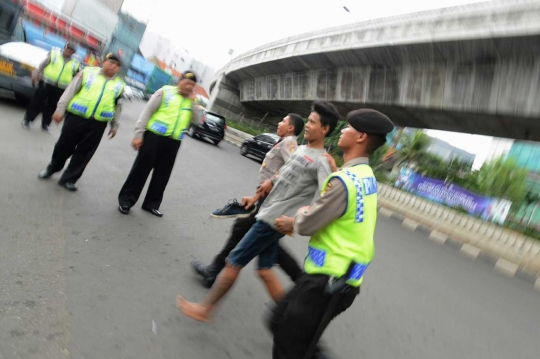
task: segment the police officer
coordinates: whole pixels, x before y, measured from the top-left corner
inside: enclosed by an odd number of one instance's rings
[[[355,298],[359,294],[364,272],[374,256],[374,236],[377,212],[377,183],[372,170],[368,163],[368,158],[374,151],[385,143],[387,133],[391,132],[394,126],[388,117],[378,111],[367,109],[351,111],[347,116],[348,126],[342,130],[338,145],[342,149],[344,164],[341,170],[330,175],[323,186],[321,197],[310,207],[304,207],[299,210],[294,218],[281,217],[276,220],[276,225],[283,234],[294,229],[298,234],[311,236],[307,255],[304,266],[305,273],[274,310],[271,326],[274,336],[273,359],[311,359],[315,345],[330,320],[351,306]]]
[[[39,80],[39,83],[31,103],[27,109],[22,124],[23,128],[29,129],[30,123],[34,121],[37,116],[43,109],[42,120],[42,129],[48,132],[50,123],[58,101],[69,84],[75,75],[79,72],[80,62],[72,57],[76,50],[72,43],[66,42],[62,53],[59,49],[54,49],[48,53],[47,57],[39,66],[32,75],[32,83],[34,87]]]
[[[50,164],[38,174],[40,179],[45,179],[62,170],[68,158],[71,157],[71,161],[59,180],[58,184],[71,191],[77,191],[76,183],[98,147],[106,127],[110,122],[109,138],[113,138],[116,134],[118,127],[118,118],[120,110],[119,100],[125,85],[124,81],[116,75],[121,67],[121,62],[118,56],[109,53],[105,58],[102,67],[87,67],[76,76],[64,92],[52,117],[57,123],[61,122],[65,115],[65,122],[60,136],[55,146]]]
[[[190,71],[186,71],[183,75],[176,86],[164,86],[154,94],[148,102],[136,124],[134,137],[132,141],[132,146],[138,153],[131,170],[118,196],[119,204],[119,211],[123,214],[128,214],[131,208],[138,200],[149,174],[153,170],[152,178],[142,205],[142,209],[162,218],[163,213],[159,211],[165,189],[169,180],[184,133],[192,121],[192,101],[191,97],[197,80],[196,75]],[[196,115],[193,119],[194,124],[198,124],[200,120]]]

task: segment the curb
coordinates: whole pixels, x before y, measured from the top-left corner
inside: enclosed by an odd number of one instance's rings
[[[241,143],[239,143],[229,138],[227,138],[227,134],[225,134],[224,141],[238,148],[239,148],[241,147]]]
[[[412,231],[418,231],[423,232],[429,236],[429,239],[436,243],[449,246],[454,248],[467,257],[487,263],[492,266],[494,270],[503,275],[512,278],[519,278],[531,284],[535,290],[540,292],[540,273],[533,273],[526,270],[520,265],[504,258],[498,257],[484,250],[473,245],[447,235],[435,229],[429,228],[415,221],[379,204],[379,215],[389,218],[395,219],[401,222],[402,226]]]

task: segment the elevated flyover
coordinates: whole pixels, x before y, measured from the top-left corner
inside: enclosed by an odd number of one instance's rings
[[[271,122],[289,112],[297,112],[306,116],[313,100],[329,100],[336,104],[343,116],[351,109],[369,106],[380,110],[389,115],[397,125],[540,141],[540,1],[517,0],[513,1],[496,1],[423,12],[363,22],[320,30],[283,39],[258,47],[237,57],[217,72],[211,85],[210,108],[226,116],[267,117]]]

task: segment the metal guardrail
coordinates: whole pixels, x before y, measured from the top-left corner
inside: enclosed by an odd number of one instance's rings
[[[228,128],[225,132],[225,140],[230,143],[238,147],[241,147],[242,143],[247,139],[252,138],[253,136],[237,130],[230,127],[228,127]]]

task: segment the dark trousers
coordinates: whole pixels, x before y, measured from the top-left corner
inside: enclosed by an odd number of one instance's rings
[[[39,83],[33,98],[25,114],[25,120],[29,122],[33,122],[40,112],[43,111],[42,116],[42,127],[45,128],[49,126],[52,120],[52,116],[56,109],[59,100],[64,91],[64,90],[52,85],[39,81]]]
[[[96,121],[91,119],[86,119],[67,112],[60,136],[55,146],[51,161],[48,167],[49,171],[54,173],[62,170],[67,159],[71,157],[71,161],[61,177],[59,181],[65,183],[69,182],[74,183],[82,176],[84,170],[96,151],[103,135],[107,122]]]
[[[142,207],[150,209],[159,209],[160,205],[162,201],[164,192],[169,180],[181,142],[168,137],[160,136],[147,131],[144,134],[143,143],[139,149],[137,156],[130,172],[119,194],[118,200],[120,205],[131,208],[138,200],[143,188],[150,173],[153,169],[152,177]]]
[[[297,281],[295,286],[277,305],[272,316],[270,326],[274,336],[273,359],[303,359],[306,354],[321,320],[329,304],[331,297],[324,293],[329,277],[325,275],[311,275],[305,274]],[[349,287],[347,291],[336,295],[340,296],[331,316],[332,319],[350,307],[359,293],[359,288]],[[312,357],[317,359],[317,354]]]
[[[235,220],[231,230],[230,235],[221,251],[216,255],[211,265],[213,271],[217,274],[223,269],[230,252],[234,249],[256,222],[256,216],[263,201],[262,200],[257,206],[257,210],[247,218],[240,218]],[[277,255],[276,262],[289,277],[295,282],[300,277],[303,272],[293,257],[279,245]]]

